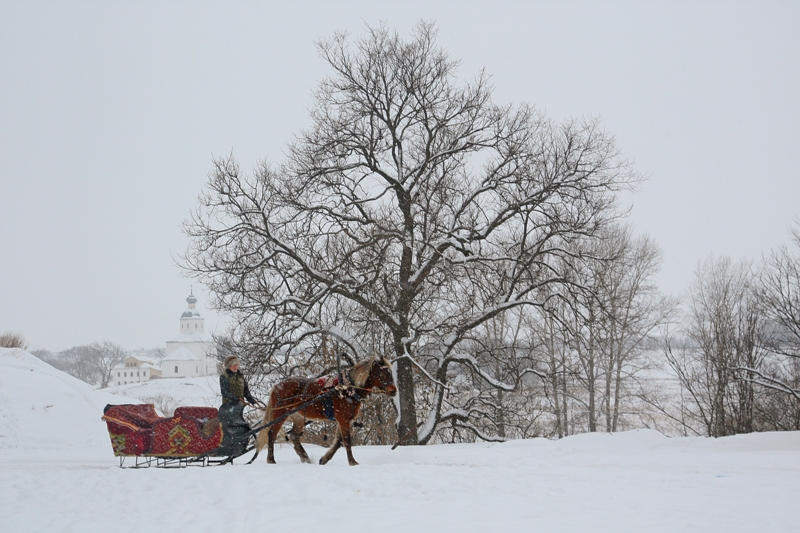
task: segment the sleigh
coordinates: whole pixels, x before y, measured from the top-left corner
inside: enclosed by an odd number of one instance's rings
[[[126,405],[106,405],[102,419],[106,422],[114,454],[120,459],[120,467],[124,468],[126,459],[133,458],[133,465],[127,467],[139,468],[152,466],[167,467],[204,466],[229,462],[233,459],[230,446],[223,442],[224,432],[218,418],[218,409],[211,407],[178,407],[172,417],[163,417],[158,415],[153,404],[128,404]]]

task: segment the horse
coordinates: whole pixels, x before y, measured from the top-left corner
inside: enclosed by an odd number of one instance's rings
[[[345,374],[345,383],[339,384],[335,391],[325,387],[324,380],[295,377],[286,379],[276,384],[271,390],[263,422],[265,425],[275,420],[279,420],[258,433],[256,445],[256,456],[266,446],[268,450],[267,463],[274,464],[274,445],[276,437],[286,418],[292,420],[292,428],[288,434],[298,455],[303,463],[311,463],[309,457],[300,442],[306,420],[335,420],[337,424],[336,436],[331,446],[319,461],[321,465],[326,464],[344,443],[346,450],[349,464],[353,466],[357,465],[351,450],[351,424],[360,412],[361,401],[373,393],[384,393],[391,397],[397,393],[390,362],[387,358],[374,356],[354,364]],[[306,403],[310,405],[282,419],[287,413]],[[318,402],[313,400],[322,396]]]

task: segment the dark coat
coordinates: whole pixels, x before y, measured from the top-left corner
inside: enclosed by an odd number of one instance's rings
[[[259,403],[251,394],[248,385],[243,375],[240,370],[235,373],[228,369],[220,376],[220,388],[222,397],[223,405],[232,405],[239,404],[244,399],[252,404]]]

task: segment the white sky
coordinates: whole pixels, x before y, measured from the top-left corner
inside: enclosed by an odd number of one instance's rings
[[[659,282],[664,291],[675,295],[688,288],[697,262],[712,254],[755,259],[788,240],[787,229],[800,214],[800,174],[794,160],[800,139],[800,2],[417,2],[221,3],[42,3],[0,1],[0,331],[22,331],[33,348],[61,349],[106,338],[130,348],[158,346],[176,332],[190,284],[174,261],[188,244],[179,226],[191,210],[211,168],[211,157],[233,152],[245,169],[261,158],[278,159],[291,134],[306,125],[312,88],[327,72],[312,43],[343,28],[359,34],[364,25],[385,21],[405,35],[420,17],[438,22],[441,44],[463,62],[459,74],[469,78],[483,66],[494,78],[496,102],[530,102],[557,119],[597,115],[622,149],[650,179],[633,198],[632,222],[638,232],[651,234],[665,252]],[[207,308],[203,287],[194,287],[208,328],[219,322]]]

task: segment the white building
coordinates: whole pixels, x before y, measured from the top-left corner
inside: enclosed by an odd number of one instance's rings
[[[154,359],[142,356],[138,355],[130,355],[112,369],[112,378],[111,383],[117,385],[124,385],[143,382],[153,378],[161,377],[161,369],[158,364]]]
[[[196,309],[197,298],[190,294],[186,299],[188,306],[187,310],[182,313],[180,320],[180,329],[178,334],[166,342],[166,354],[161,363],[162,377],[192,377],[216,374],[216,351],[213,344],[204,329],[204,320]]]

